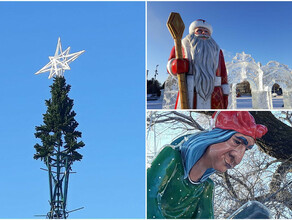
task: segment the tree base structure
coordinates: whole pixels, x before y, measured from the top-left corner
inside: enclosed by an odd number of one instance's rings
[[[70,171],[70,162],[68,162],[68,157],[62,153],[61,152],[57,152],[54,156],[56,157],[54,158],[48,158],[47,163],[48,173],[49,177],[50,197],[50,201],[49,201],[51,208],[49,212],[47,214],[47,218],[52,219],[66,219],[68,216],[68,212],[66,211],[67,199],[68,187],[68,183]]]

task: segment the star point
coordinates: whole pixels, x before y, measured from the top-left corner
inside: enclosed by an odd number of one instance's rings
[[[37,72],[35,73],[36,75],[42,73],[46,72],[50,72],[48,79],[49,77],[49,79],[53,77],[55,76],[53,75],[60,76],[64,76],[64,74],[65,70],[69,70],[71,69],[69,65],[72,62],[78,58],[81,54],[85,52],[85,50],[84,50],[70,54],[69,55],[70,49],[70,47],[63,51],[62,49],[60,37],[59,36],[56,50],[54,56],[49,56],[49,58],[50,62],[43,67]]]

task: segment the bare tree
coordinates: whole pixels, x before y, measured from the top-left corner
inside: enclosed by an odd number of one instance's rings
[[[217,173],[211,177],[216,185],[215,189],[214,208],[216,218],[225,218],[231,215],[237,209],[249,200],[256,200],[266,205],[271,211],[273,218],[292,218],[292,148],[290,138],[292,135],[292,112],[277,112],[273,113],[265,111],[260,112],[251,112],[257,123],[263,124],[268,127],[269,132],[256,142],[259,150],[255,148],[247,153],[241,164],[237,168],[224,173]],[[198,131],[203,131],[209,127],[208,119],[213,112],[162,111],[153,111],[151,117],[148,113],[147,121],[148,131],[155,125],[165,125],[164,132],[166,132],[166,128],[176,132],[177,136]]]

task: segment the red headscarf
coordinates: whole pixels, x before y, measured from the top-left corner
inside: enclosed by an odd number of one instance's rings
[[[245,135],[253,137],[254,139],[259,138],[266,134],[268,130],[266,126],[260,124],[256,124],[254,119],[252,115],[247,111],[222,111],[217,113],[217,118],[215,118],[217,112],[214,113],[212,117],[213,118],[215,119],[215,128],[219,128],[227,130],[233,130]]]

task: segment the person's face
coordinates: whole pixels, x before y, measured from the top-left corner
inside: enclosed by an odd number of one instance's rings
[[[207,156],[211,160],[212,166],[215,170],[222,172],[224,172],[228,169],[234,168],[234,167],[240,163],[244,155],[246,150],[251,149],[255,142],[255,141],[252,137],[244,135],[240,133],[235,133],[230,139],[225,142],[214,144],[209,146],[206,152]]]
[[[194,32],[196,36],[197,36],[205,40],[206,38],[207,40],[210,36],[210,31],[208,29],[201,27],[197,27],[199,28],[195,28]]]

